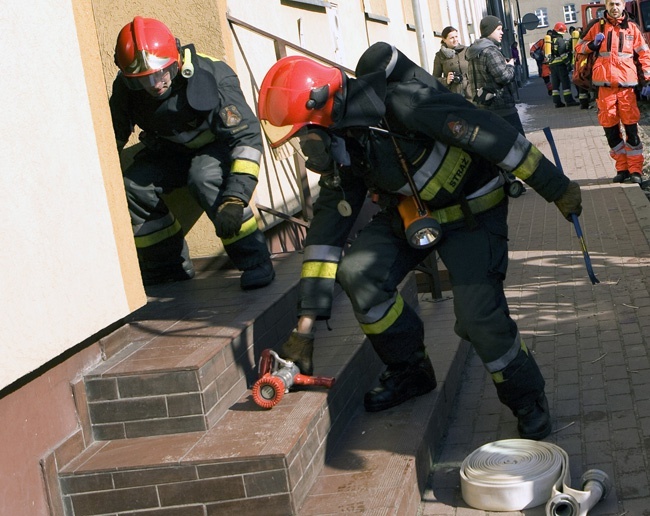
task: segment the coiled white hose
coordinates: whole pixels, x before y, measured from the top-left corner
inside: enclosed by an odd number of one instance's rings
[[[462,495],[465,502],[474,508],[492,511],[506,511],[521,510],[546,504],[546,516],[585,516],[596,503],[606,497],[611,488],[611,483],[608,476],[600,470],[589,470],[582,477],[583,491],[571,489],[570,482],[569,457],[563,449],[551,443],[521,439],[510,439],[484,444],[465,458],[460,469]]]

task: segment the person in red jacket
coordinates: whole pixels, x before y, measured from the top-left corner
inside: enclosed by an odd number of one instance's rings
[[[543,38],[532,44],[529,52],[530,56],[536,61],[538,69],[538,74],[543,80],[549,96],[552,95],[551,73],[549,65],[544,52],[544,40]]]
[[[627,179],[634,183],[642,184],[643,146],[638,133],[638,125],[640,113],[637,103],[635,89],[638,83],[637,63],[642,71],[645,83],[650,81],[650,50],[644,40],[638,26],[630,20],[624,9],[624,0],[606,0],[605,24],[602,28],[596,23],[583,36],[577,47],[579,53],[599,52],[592,71],[592,82],[598,89],[597,105],[599,123],[603,126],[610,150],[610,154],[615,161],[616,173],[613,182],[621,183]],[[623,139],[620,127],[622,123],[625,129],[626,140]]]

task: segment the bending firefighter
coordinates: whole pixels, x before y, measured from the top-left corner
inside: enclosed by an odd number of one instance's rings
[[[365,395],[364,403],[367,411],[381,411],[433,390],[437,386],[433,366],[425,348],[422,320],[401,296],[396,288],[406,275],[430,254],[433,245],[449,270],[453,286],[456,334],[471,342],[493,378],[500,400],[516,414],[520,436],[540,440],[549,434],[551,425],[542,374],[509,313],[503,287],[507,264],[507,198],[499,168],[516,175],[557,206],[565,217],[581,212],[580,187],[565,176],[511,125],[490,111],[477,108],[460,95],[451,93],[389,43],[376,43],[363,54],[356,68],[356,79],[348,78],[342,71],[299,56],[283,58],[269,70],[261,86],[259,106],[261,124],[275,147],[290,142],[306,156],[306,167],[321,174],[320,193],[307,237],[302,272],[298,326],[280,350],[283,356],[296,362],[304,374],[312,373],[313,321],[330,318],[333,284],[338,281],[350,299],[360,325],[386,367],[378,386]],[[341,258],[349,231],[369,191],[382,209],[362,230]],[[425,205],[425,217],[416,206]]]
[[[120,70],[113,84],[110,106],[118,149],[122,150],[137,125],[141,129],[140,140],[144,146],[124,173],[124,181],[142,276],[145,285],[193,278],[194,270],[180,224],[160,196],[185,185],[212,221],[228,255],[236,267],[243,271],[240,281],[242,289],[263,287],[271,282],[275,275],[265,240],[248,205],[256,187],[263,147],[259,122],[246,102],[234,71],[225,63],[196,53],[193,45],[181,46],[164,24],[154,19],[136,17],[119,32],[115,52],[115,61]]]

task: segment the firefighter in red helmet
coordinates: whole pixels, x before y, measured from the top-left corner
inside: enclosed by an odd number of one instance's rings
[[[552,430],[542,374],[509,313],[503,287],[507,264],[507,201],[501,169],[514,173],[549,201],[554,201],[565,217],[581,212],[580,189],[510,124],[492,112],[477,108],[460,95],[452,93],[390,44],[377,42],[362,55],[355,69],[356,78],[349,78],[337,68],[325,66],[305,57],[282,58],[267,73],[260,88],[259,115],[265,132],[275,147],[289,142],[305,156],[307,167],[321,174],[320,191],[305,242],[297,327],[279,351],[282,356],[295,362],[304,374],[313,372],[314,321],[329,318],[334,284],[338,281],[350,299],[359,324],[386,367],[377,386],[365,395],[364,406],[370,412],[390,408],[436,388],[434,368],[425,348],[423,322],[398,292],[400,282],[435,249],[449,270],[452,281],[457,334],[472,343],[492,377],[501,401],[515,413],[521,438],[542,439]],[[352,226],[370,191],[381,209],[342,253]],[[422,203],[427,214],[419,219],[410,219],[409,205]]]
[[[570,40],[564,39],[564,36],[567,32],[567,26],[561,22],[557,22],[551,32],[546,37],[548,42],[546,45],[546,57],[549,64],[551,74],[552,94],[552,99],[556,108],[562,108],[568,106],[578,106],[579,104],[574,98],[571,89],[572,84],[569,73],[571,67],[573,52],[572,44]]]
[[[143,147],[135,156],[133,162],[124,172],[124,180],[141,272],[145,285],[193,278],[194,270],[180,224],[161,198],[162,194],[185,185],[212,221],[230,259],[242,272],[240,284],[244,290],[267,286],[275,275],[264,235],[258,228],[249,203],[256,187],[263,148],[259,121],[247,104],[234,71],[224,62],[197,53],[193,45],[182,46],[166,25],[156,19],[136,17],[119,32],[115,50],[115,62],[120,70],[113,84],[110,105],[115,135],[120,152],[137,125],[141,130],[139,137]]]

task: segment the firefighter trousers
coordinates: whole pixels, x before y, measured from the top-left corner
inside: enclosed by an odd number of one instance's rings
[[[534,402],[544,390],[544,380],[534,358],[522,341],[516,324],[511,317],[503,287],[508,261],[507,232],[507,205],[505,203],[475,216],[476,227],[471,229],[463,223],[443,227],[443,237],[435,248],[449,272],[452,288],[456,321],[454,329],[457,335],[471,343],[494,381],[500,400],[514,411]],[[406,304],[397,291],[398,283],[432,251],[411,248],[403,236],[400,221],[388,211],[382,211],[362,231],[346,252],[338,270],[337,279],[351,300],[357,319],[382,361],[388,365],[405,362],[416,352],[424,347],[423,323],[413,308]]]
[[[155,152],[144,149],[135,156],[133,164],[124,172],[124,181],[129,209],[141,267],[145,267],[144,262],[150,259],[150,255],[155,254],[157,265],[163,267],[165,263],[178,263],[179,243],[183,239],[180,225],[163,200],[161,196],[186,185],[192,196],[213,222],[222,199],[222,186],[226,184],[230,171],[230,157],[226,146],[214,144],[190,154]],[[269,260],[270,256],[263,233],[259,230],[251,209],[247,207],[244,211],[243,221],[239,234],[231,239],[223,239],[224,249],[236,267],[241,270],[251,269]]]

